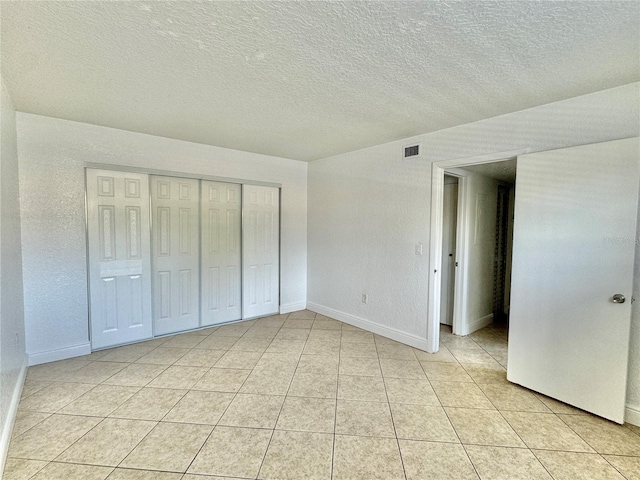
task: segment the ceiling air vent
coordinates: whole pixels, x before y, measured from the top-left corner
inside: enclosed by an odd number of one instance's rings
[[[403,151],[403,159],[419,158],[421,155],[421,144],[416,144],[412,145],[404,146]]]

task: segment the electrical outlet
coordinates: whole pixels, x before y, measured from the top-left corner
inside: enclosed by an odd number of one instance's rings
[[[368,302],[368,294],[362,294],[362,303],[367,304]]]

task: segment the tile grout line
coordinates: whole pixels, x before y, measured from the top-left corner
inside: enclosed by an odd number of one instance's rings
[[[376,350],[376,356],[380,370],[383,387],[385,391],[385,396],[387,400],[387,407],[389,411],[392,426],[394,431],[394,435],[403,472],[403,475],[406,480],[407,477],[406,470],[400,446],[392,410],[386,386],[386,384],[381,362],[378,350],[378,344],[374,334],[374,346]],[[419,366],[421,364],[418,362]]]
[[[95,425],[64,449],[51,460],[45,460],[47,463],[43,468],[52,462],[70,464],[79,464],[76,462],[64,462],[62,461],[56,462],[57,458],[84,438],[92,431],[100,425],[104,423],[106,419],[119,419],[116,417],[109,417],[112,413],[152,382],[159,376],[172,366],[190,351],[194,350],[195,347],[185,348],[187,351],[168,365],[164,364],[160,365],[156,364],[150,364],[153,365],[163,366],[165,369],[160,372],[152,379],[142,386],[136,385],[137,391],[132,395],[112,410],[106,416],[92,415],[82,415],[60,412],[65,408],[95,389],[100,385],[111,386],[117,387],[122,385],[115,385],[105,384],[106,381],[119,373],[134,363],[145,355],[154,351],[169,340],[169,338],[161,344],[156,346],[151,350],[132,362],[109,362],[107,363],[122,363],[127,365],[110,375],[99,383],[85,383],[92,386],[91,388],[77,397],[70,400],[53,413],[45,412],[49,415],[47,417],[23,432],[18,436],[21,436],[48,418],[54,415],[80,416],[100,419]],[[166,417],[168,411],[159,422],[152,420],[155,424],[151,429],[125,456],[116,466],[108,466],[114,469],[119,467],[122,463],[159,424]],[[99,363],[99,358],[70,372],[61,373],[67,375],[82,369],[94,363]],[[85,384],[84,382],[68,382],[55,380],[37,391],[42,390],[48,386],[63,383],[76,383]],[[186,391],[170,410],[174,408],[177,403],[192,389],[187,387]],[[217,328],[211,334],[202,337],[208,338],[217,330]],[[122,419],[126,420],[141,421],[134,419]],[[121,347],[114,347],[119,348],[127,347],[128,345]],[[109,355],[105,353],[102,357]],[[101,363],[108,362],[103,360]],[[46,413],[44,412],[34,412],[37,413]],[[173,348],[181,348],[179,347],[170,347]],[[38,393],[36,391],[31,394]],[[203,339],[198,344],[205,340]],[[179,332],[176,336],[181,334]]]
[[[610,462],[604,455],[600,455],[604,460],[609,465],[625,479],[629,480],[632,477],[629,477],[624,473],[617,467]],[[639,458],[637,457],[630,457],[633,458]]]
[[[220,420],[222,419],[229,408],[240,392],[241,389],[244,385],[255,368],[255,364],[254,367],[252,367],[250,372],[244,380],[243,379],[242,385],[239,386],[237,391],[235,392],[233,397],[229,403],[220,416],[220,417],[203,443],[200,447],[187,467],[182,475],[186,475],[195,460],[201,452],[204,447],[211,437],[211,436],[218,426],[222,426],[223,425],[219,425]],[[229,348],[216,362],[220,360],[226,353],[230,351],[231,347],[237,343],[240,339],[244,337],[249,330],[258,324],[257,322],[252,325],[239,337],[237,339]],[[275,334],[273,338],[267,346],[267,350],[275,338]],[[210,367],[209,371],[215,367],[215,363],[214,366]],[[276,336],[279,331],[283,327],[279,327]],[[249,338],[262,338],[260,337],[246,337]],[[260,359],[266,351],[266,350],[261,354]],[[235,428],[233,427],[223,426],[229,428]],[[268,318],[267,316],[262,318]],[[223,391],[218,393],[224,393]],[[250,428],[249,426],[244,428]],[[240,370],[245,370],[243,369],[237,369]],[[259,469],[258,474],[259,476]],[[266,455],[266,449],[265,452]]]
[[[475,385],[481,390],[483,394],[491,404],[498,413],[503,420],[509,427],[517,437],[522,443],[526,449],[536,460],[547,473],[551,478],[554,478],[550,471],[546,467],[535,454],[535,453],[524,440],[521,436],[509,422],[502,412],[490,398],[486,394],[482,389],[480,385],[473,376],[471,376],[465,367],[461,365],[462,367],[472,379]],[[483,347],[476,342],[477,345],[484,351],[491,356]],[[512,447],[515,448],[523,448],[521,447]],[[466,446],[464,451],[467,451]],[[505,448],[503,447],[497,447],[500,448]],[[473,338],[471,339],[475,342]],[[497,446],[493,446],[494,448]]]
[[[19,437],[26,433],[36,426],[40,424],[53,415],[60,415],[79,416],[97,418],[101,418],[101,420],[84,434],[75,441],[73,442],[53,459],[48,461],[49,463],[53,462],[57,458],[73,446],[99,425],[103,423],[108,418],[117,418],[115,417],[108,417],[123,404],[138,393],[144,387],[139,387],[138,391],[109,413],[109,415],[103,417],[94,415],[81,415],[70,413],[64,413],[60,411],[74,402],[95,389],[99,385],[105,385],[104,382],[128,367],[125,367],[110,376],[102,382],[97,384],[90,384],[94,386],[89,390],[78,397],[72,400],[56,411],[52,413],[47,417],[23,432],[17,437]],[[58,383],[77,383],[75,382],[65,382],[55,381],[49,385],[52,385]],[[127,366],[131,365],[134,362],[130,362]],[[60,462],[63,463],[75,463],[73,462]],[[38,413],[46,413],[44,412],[35,412]],[[90,361],[89,364],[94,362]],[[121,363],[127,363],[126,361]],[[66,373],[72,373],[71,371]],[[151,382],[151,379],[147,384]]]
[[[56,460],[59,456],[63,454],[73,446],[76,444],[83,438],[96,428],[103,423],[106,419],[107,418],[103,417],[102,418],[99,422],[86,432],[80,437],[61,452],[52,460],[49,460],[49,464],[50,463]],[[60,462],[63,463],[75,463],[73,462]],[[99,418],[101,417],[96,417]]]
[[[334,419],[332,445],[331,464],[330,475],[330,479],[334,478],[335,451],[336,445],[337,412],[338,392],[339,388],[340,376],[340,368],[342,356],[341,357],[342,345],[342,323],[340,326],[340,339],[338,345],[338,363],[336,381],[336,395],[334,403]],[[316,316],[317,319],[317,313]]]
[[[124,457],[117,465],[115,468],[120,468],[120,466],[131,454],[158,426],[166,416],[170,412],[168,412],[158,421],[156,421],[156,424],[151,428],[148,433],[142,437],[136,444]],[[148,385],[151,383],[165,372],[171,367],[174,366],[177,361],[178,361],[188,353],[189,352],[186,352],[177,358],[170,364],[161,372],[146,384]],[[184,393],[179,400],[168,410],[171,411],[179,401],[187,395],[190,390],[191,392],[191,388],[188,388],[186,393]],[[154,351],[162,345],[171,340],[169,339],[175,337],[174,335],[167,340],[161,344],[157,346],[156,347],[153,351]],[[206,337],[207,338],[211,335],[217,331],[217,329],[216,328],[211,334]],[[188,351],[194,350],[193,349],[193,347],[188,349]],[[180,348],[178,347],[166,347],[169,348]],[[188,469],[192,462],[190,462],[189,466],[186,468]],[[203,339],[202,341],[197,344],[202,343]],[[176,336],[180,334],[179,332]],[[197,381],[193,384],[197,383]],[[208,440],[208,435],[207,438]]]
[[[127,364],[124,368],[106,378],[99,383],[95,384],[86,384],[91,385],[90,389],[67,403],[55,412],[51,413],[47,412],[38,412],[34,411],[34,413],[41,413],[48,416],[26,430],[19,435],[20,436],[26,433],[53,415],[66,416],[64,415],[74,416],[91,417],[100,419],[100,421],[74,442],[65,449],[52,460],[46,460],[43,468],[52,463],[59,463],[96,466],[94,465],[75,462],[67,462],[55,460],[61,455],[87,435],[91,431],[93,430],[101,424],[108,418],[119,418],[109,416],[122,405],[128,401],[149,385],[156,378],[169,368],[175,365],[179,360],[190,352],[196,350],[197,346],[186,348],[187,352],[183,353],[183,355],[172,363],[167,365],[148,364],[150,365],[163,366],[164,370],[160,372],[152,379],[142,386],[136,385],[135,387],[139,390],[113,410],[106,416],[88,415],[79,415],[72,413],[62,413],[61,410],[82,398],[90,392],[94,390],[98,385],[113,386],[118,386],[104,383],[114,376],[130,366],[136,364],[135,362],[109,362],[112,363],[123,363]],[[504,416],[502,411],[498,409],[493,401],[485,394],[477,380],[473,377],[471,377],[472,382],[480,389],[489,402],[494,407],[491,409],[479,409],[482,410],[496,410],[507,423],[526,447],[498,447],[496,448],[523,449],[528,450],[540,464],[542,464],[533,449],[529,448],[518,433],[511,426]],[[142,440],[135,445],[125,457],[125,460],[151,432],[163,421],[170,412],[189,392],[193,391],[193,387],[185,389],[186,391],[180,398],[159,421],[155,421],[156,425],[144,436]],[[260,471],[262,467],[273,436],[285,402],[291,387],[293,380],[293,376],[284,396],[283,404],[280,407],[275,426],[271,429],[267,428],[264,430],[271,430],[271,436],[260,467]],[[402,452],[399,447],[399,440],[397,437],[395,422],[393,422],[393,413],[391,410],[391,406],[384,376],[382,374],[383,385],[385,389],[385,393],[389,410],[391,415],[392,423],[394,430],[402,464],[404,469],[404,462],[402,458]],[[334,412],[334,427],[331,473],[333,477],[334,460],[337,418],[337,394]],[[593,448],[586,439],[585,439],[575,431],[562,417],[554,411],[544,414],[550,414],[554,415],[560,419],[562,423],[587,445],[591,448]],[[242,383],[227,407],[220,417],[221,419],[233,401],[238,395],[241,389],[246,382],[248,378],[255,369],[255,364],[251,369],[249,374]],[[309,333],[307,336],[303,346],[302,351],[298,356],[298,361],[294,370],[294,375],[298,368],[306,346],[308,342],[310,333],[313,329],[308,329]],[[186,472],[211,436],[211,435],[218,425],[217,422],[198,451],[185,471]],[[341,360],[342,332],[343,330],[341,329],[340,341],[338,351],[338,381],[340,376],[339,371]],[[594,449],[595,453],[586,453],[590,455],[598,455],[598,457],[603,459],[612,467],[617,471],[619,470],[613,465],[601,454]],[[269,344],[269,347],[275,340],[275,338],[280,331],[285,327],[286,319],[278,328],[276,333],[272,338]],[[376,349],[378,364],[381,370],[381,361],[378,350],[378,343],[374,337],[374,345]],[[84,382],[73,382],[55,381],[32,393],[33,394],[42,389],[57,383],[78,383],[82,384]],[[428,382],[434,392],[433,386],[426,372],[423,364],[419,361],[422,371],[425,375]],[[541,448],[537,450],[557,452],[567,452],[566,450],[548,449]],[[462,367],[464,371],[468,373],[467,369],[459,361],[453,353],[457,365]],[[485,352],[490,355],[474,338],[469,338]],[[215,362],[214,365],[208,368],[202,376],[206,375],[207,373],[215,368]],[[240,337],[237,337],[233,344],[234,345],[248,332],[244,332]],[[226,354],[231,351],[232,346],[230,346],[220,358],[216,360],[216,362]],[[88,363],[88,364],[101,362],[100,358],[95,360]],[[462,445],[468,458],[470,459],[465,445]],[[119,468],[122,462],[121,462],[115,467],[109,466],[110,469]],[[635,455],[624,455],[622,456],[633,458],[637,458]],[[216,331],[214,330],[209,335],[202,337],[206,338],[210,337]],[[458,434],[454,427],[454,432],[455,432],[460,444],[461,444]],[[262,351],[260,358],[266,353],[266,349]],[[442,405],[436,392],[436,397],[442,408]],[[153,350],[159,349],[162,345],[157,345]],[[495,445],[486,445],[486,446],[495,448]],[[174,423],[184,424],[184,422],[169,422]],[[632,433],[637,435],[637,432],[630,430]],[[450,442],[435,442],[438,443],[452,443]],[[164,470],[157,470],[151,469],[154,471],[166,471]],[[260,337],[246,337],[249,338],[262,338]],[[503,368],[504,368],[498,361],[497,363]],[[548,471],[544,465],[542,465],[545,470]],[[131,467],[137,470],[141,470],[135,467]],[[250,427],[238,427],[241,428],[252,428]],[[247,331],[255,325],[254,323]],[[102,360],[102,362],[106,362],[109,360]],[[447,414],[450,423],[452,422]],[[181,347],[173,347],[177,349]],[[516,410],[514,411],[518,412],[521,410]],[[477,444],[469,444],[473,446]],[[471,461],[473,467],[476,468]],[[20,457],[12,457],[15,458],[22,458]],[[354,435],[357,437],[361,435]],[[243,350],[239,350],[241,353]],[[68,374],[72,372],[67,372]]]
[[[527,448],[527,449],[534,457],[546,472],[553,478],[552,474],[542,462],[536,453],[536,450],[556,452],[584,454],[591,455],[595,454],[609,464],[617,471],[619,471],[584,438],[562,419],[556,412],[552,411],[547,407],[550,411],[549,413],[545,412],[535,412],[549,415],[549,414],[553,415],[557,418],[575,434],[579,438],[587,445],[594,450],[594,453],[588,452],[577,452],[565,450],[551,449],[532,449],[515,430],[504,416],[502,411],[496,407],[493,401],[489,400],[501,416]],[[482,345],[478,344],[483,350],[493,358],[493,356],[487,351],[486,351]],[[477,386],[482,390],[482,389],[476,380],[472,377]],[[522,412],[524,411],[515,410],[515,412]],[[498,364],[503,365],[498,362]]]
[[[552,451],[570,453],[579,453],[594,454],[594,453],[611,465],[602,454],[599,453],[588,441],[566,422],[562,417],[545,405],[546,408],[550,410],[550,412],[534,412],[532,413],[552,414],[557,418],[577,436],[591,448],[592,448],[594,452],[576,452],[567,450],[549,449],[537,449],[539,450]],[[533,455],[534,455],[547,471],[546,467],[540,461],[534,451],[515,430],[504,416],[501,410],[497,408],[493,402],[489,398],[489,400],[507,423],[513,429],[516,434]],[[486,353],[493,357],[482,345],[478,344]],[[482,389],[475,379],[472,380]],[[523,411],[515,410],[515,412],[520,412],[527,413]],[[551,471],[547,473],[551,475]],[[498,362],[501,366],[500,362]]]
[[[157,421],[153,428],[141,439],[118,464],[115,468],[120,468],[120,466],[133,452],[140,445],[162,422],[166,417],[175,407],[191,390],[190,387],[189,389],[185,389],[186,391],[180,398],[176,403],[174,403],[172,407],[163,415],[161,419]],[[147,383],[147,385],[157,378],[170,367],[176,364],[175,363],[175,362],[171,364],[155,377]],[[191,466],[191,463],[189,463],[189,466]],[[177,362],[179,359],[175,361]],[[208,440],[209,436],[207,436]],[[181,472],[186,473],[186,469],[185,472]],[[173,390],[175,389],[170,389]],[[210,432],[209,435],[211,434]],[[188,466],[187,469],[189,468]]]
[[[432,387],[437,397],[440,402],[444,412],[455,433],[458,440],[463,449],[463,450],[475,473],[479,480],[481,478],[477,468],[470,456],[465,444],[461,440],[457,431],[448,413],[442,403],[431,383],[431,381],[428,376],[425,370],[425,374]],[[453,356],[459,366],[468,374],[468,373],[462,364],[458,360],[452,352]],[[478,386],[474,378],[469,375],[476,386]],[[475,342],[475,340],[471,339],[472,340]]]
[[[140,444],[147,437],[160,423],[160,421],[150,420],[146,420],[126,419],[122,419],[125,420],[141,421],[150,422],[155,422],[156,425],[153,426],[147,434],[145,434],[141,440],[134,446],[116,466],[111,468],[119,468],[119,467],[122,463]],[[83,438],[93,430],[101,424],[108,418],[112,418],[117,419],[117,418],[106,416],[108,417],[93,417],[96,418],[101,418],[103,419],[99,422],[92,428],[74,442],[62,452],[58,455],[55,457],[57,458],[65,452],[74,445],[76,444]],[[145,386],[152,382],[156,378],[159,376],[171,366],[173,366],[184,354],[182,356],[177,359],[172,363],[166,366],[164,370],[154,377],[154,379],[150,380]],[[62,463],[77,464],[77,462],[60,462]],[[124,367],[124,368],[114,374],[115,375],[126,368],[128,367]],[[141,386],[136,394],[143,388],[146,388]],[[160,345],[156,347],[152,350],[152,351],[159,347],[160,347]],[[129,365],[131,365],[135,362],[130,362]],[[182,399],[186,393],[181,397]],[[189,390],[190,389],[187,389],[187,394]],[[111,378],[110,376],[106,379]],[[73,400],[71,403],[76,400]],[[122,403],[126,403],[126,401]],[[103,384],[101,383],[102,384],[97,384],[99,385]],[[66,407],[61,407],[63,408],[67,407],[65,406]],[[118,406],[116,409],[119,408]],[[113,412],[114,411],[110,412],[113,413]],[[56,459],[52,460],[55,461],[55,460]],[[149,353],[151,352],[146,352]],[[165,365],[160,365],[163,366]]]
[[[559,415],[554,413],[558,419],[574,433],[583,441],[594,451],[593,453],[589,452],[566,452],[569,453],[577,453],[596,454],[615,470],[619,472],[626,479],[626,475],[619,471],[619,469],[614,465],[601,453],[590,443],[572,427]]]
[[[100,418],[101,420],[92,427],[81,436],[69,445],[51,460],[47,460],[48,464],[55,461],[58,457],[64,453],[88,434],[105,421],[107,417],[96,416],[86,415],[81,415],[65,414],[72,416],[81,416],[95,418]],[[63,406],[54,412],[50,414],[47,418],[37,423],[39,424],[43,422],[54,415],[66,415],[59,412],[68,406],[75,401],[82,397],[96,388],[97,386],[103,383],[99,383],[97,384],[92,384],[92,388],[88,390],[81,395],[71,400]],[[25,434],[37,425],[36,424],[18,436],[19,437]],[[55,381],[51,384],[62,383],[74,383],[72,382],[61,382]],[[59,462],[62,463],[75,463],[73,462]],[[89,364],[85,365],[87,366],[93,362],[89,361]],[[116,374],[107,377],[107,379]],[[79,370],[85,367],[80,367]],[[66,373],[72,373],[71,371]],[[72,371],[75,372],[76,370]]]
[[[308,340],[308,334],[296,363],[296,367],[290,381],[285,394],[276,419],[272,429],[271,430],[271,435],[260,464],[256,478],[260,478],[260,473],[264,465],[264,462],[272,441],[276,428],[278,422],[294,377],[297,370],[305,347]],[[287,314],[287,316],[278,330],[278,331],[274,337],[274,341],[278,334],[282,329],[285,323],[291,314]]]
[[[473,376],[472,377],[462,363],[461,366],[466,373],[470,376],[473,382],[482,393],[487,400],[493,407],[493,408],[507,424],[522,443],[526,448],[530,450],[529,446],[527,444],[511,425],[501,412],[496,405],[485,393],[480,385]],[[472,338],[471,340],[475,342],[482,350],[488,354],[488,352]]]
[[[434,392],[435,395],[448,421],[458,440],[459,444],[462,448],[465,454],[468,461],[476,475],[479,480],[481,478],[474,463],[473,463],[465,446],[462,442],[460,438],[457,430],[456,430],[450,417],[432,384],[427,373],[424,369],[424,366],[420,363],[421,366],[429,384]],[[461,366],[456,357],[456,363]]]

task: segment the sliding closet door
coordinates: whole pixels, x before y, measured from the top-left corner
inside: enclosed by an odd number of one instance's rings
[[[208,181],[202,181],[201,190],[201,246],[202,250],[201,269],[202,294],[201,298],[202,326],[211,325],[240,319],[242,315],[241,304],[241,185]]]
[[[152,337],[151,290],[151,276],[149,242],[149,195],[147,175],[103,170],[87,169],[87,220],[90,298],[90,324],[92,348],[96,349],[146,339]]]
[[[151,176],[152,236],[152,248],[154,327],[155,336],[199,327],[199,180],[156,176]]]
[[[244,185],[243,192],[243,318],[249,318],[279,313],[279,189],[271,187]]]

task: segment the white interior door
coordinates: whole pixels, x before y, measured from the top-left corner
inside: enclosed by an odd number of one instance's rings
[[[153,277],[154,335],[161,335],[195,328],[199,326],[199,188],[199,181],[194,179],[157,176],[151,176],[152,238],[152,259]]]
[[[508,365],[508,380],[611,420],[622,423],[624,415],[631,309],[632,281],[637,218],[640,142],[634,138],[520,156],[518,160],[518,174],[516,191]],[[614,303],[614,294],[625,295],[626,303]]]
[[[243,278],[242,282],[243,288],[242,314],[244,318],[250,318],[278,313],[279,309],[279,188],[249,185],[243,185]]]
[[[443,209],[443,228],[442,261],[441,266],[442,270],[442,274],[440,323],[452,326],[453,322],[454,293],[456,245],[457,206],[458,186],[456,183],[444,184]]]
[[[149,243],[149,195],[147,175],[103,170],[86,169],[87,189],[87,210],[91,340],[93,349],[101,348],[146,339],[152,337],[151,292],[151,277]]]
[[[242,317],[241,302],[241,186],[237,184],[207,181],[202,181],[201,188],[201,244],[202,248],[201,271],[201,299],[202,325],[211,325],[240,319]]]

